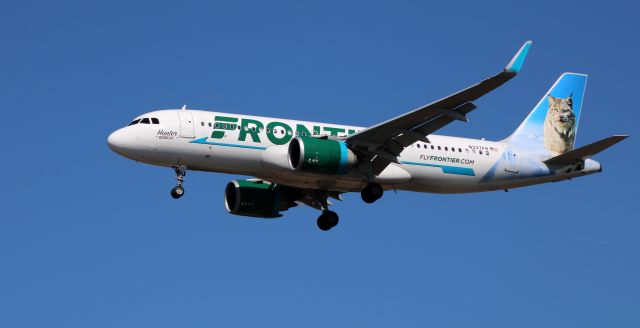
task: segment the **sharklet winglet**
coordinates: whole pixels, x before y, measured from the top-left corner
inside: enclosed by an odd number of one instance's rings
[[[504,72],[519,73],[524,63],[525,59],[532,44],[531,40],[526,41],[520,49],[505,68]]]

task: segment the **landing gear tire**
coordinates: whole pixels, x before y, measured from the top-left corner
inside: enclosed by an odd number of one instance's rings
[[[336,226],[339,222],[339,218],[337,214],[335,212],[331,211],[324,211],[322,215],[319,216],[317,220],[317,224],[320,229],[324,231],[327,231]]]
[[[174,168],[176,176],[177,184],[171,191],[170,195],[171,193],[172,198],[177,199],[183,196],[184,194],[184,189],[182,186],[183,182],[184,182],[187,168],[183,165],[181,165],[175,168]]]
[[[373,183],[375,184],[370,184],[365,187],[361,192],[361,197],[364,202],[369,204],[374,202],[379,199],[383,196],[384,192],[383,188],[378,184]]]
[[[175,199],[177,199],[183,196],[184,194],[184,188],[181,186],[175,186],[171,191],[171,196]]]

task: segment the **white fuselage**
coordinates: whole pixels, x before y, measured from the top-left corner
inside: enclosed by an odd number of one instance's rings
[[[392,163],[379,175],[369,179],[355,167],[341,175],[312,174],[295,171],[288,166],[287,151],[288,142],[297,135],[323,136],[340,139],[365,128],[359,127],[194,110],[161,110],[139,116],[136,120],[146,120],[150,123],[139,123],[119,129],[109,136],[108,143],[115,152],[133,160],[155,165],[170,167],[183,165],[192,170],[247,175],[298,188],[327,190],[340,192],[359,191],[370,182],[377,182],[386,189],[391,189],[438,193],[463,193],[506,189],[553,181],[557,181],[600,171],[600,164],[588,159],[581,166],[548,167],[541,161],[545,160],[532,154],[520,153],[506,142],[501,142],[432,135],[428,136],[430,143],[418,142],[406,148],[398,158],[399,163]]]

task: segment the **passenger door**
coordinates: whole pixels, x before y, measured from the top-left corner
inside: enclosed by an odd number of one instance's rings
[[[192,111],[188,110],[179,110],[178,113],[180,124],[180,137],[185,138],[195,138],[194,131],[194,127]]]

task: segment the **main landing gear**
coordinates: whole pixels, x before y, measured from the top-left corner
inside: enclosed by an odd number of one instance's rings
[[[383,196],[384,191],[383,189],[379,184],[375,183],[372,183],[368,185],[361,191],[361,197],[364,202],[368,203],[372,203],[379,199]]]
[[[182,165],[179,166],[175,168],[175,169],[177,184],[178,185],[171,189],[171,196],[175,199],[177,199],[183,196],[185,191],[182,185],[184,181],[184,177],[186,174],[186,166]]]
[[[339,220],[338,215],[334,212],[329,210],[329,205],[331,204],[328,200],[329,197],[332,197],[341,200],[339,194],[332,195],[326,191],[315,191],[310,194],[305,198],[312,207],[322,210],[322,214],[317,218],[317,227],[323,231],[327,231],[333,228],[338,224]]]
[[[320,229],[324,231],[328,231],[329,230],[337,225],[339,221],[339,217],[338,216],[335,212],[327,210],[326,210],[318,217],[317,222],[317,224]]]

